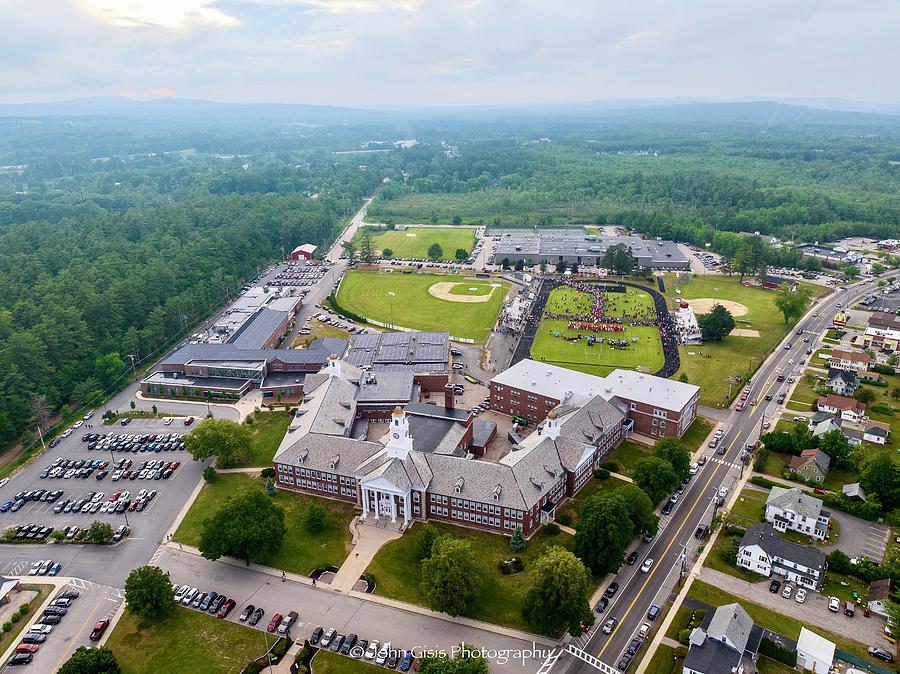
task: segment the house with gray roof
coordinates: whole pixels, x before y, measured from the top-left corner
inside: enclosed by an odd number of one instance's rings
[[[811,496],[798,488],[785,488],[778,486],[773,486],[766,502],[765,519],[774,526],[775,530],[782,532],[789,530],[793,530],[820,540],[826,537],[830,520],[830,512],[822,509],[822,501]]]
[[[826,383],[829,388],[836,394],[842,396],[852,396],[860,386],[859,379],[854,371],[829,367]]]
[[[787,581],[797,583],[808,589],[819,591],[825,582],[826,556],[821,551],[780,538],[771,523],[759,523],[748,528],[739,545],[737,557],[738,566],[767,577],[776,576]]]
[[[791,458],[789,465],[791,470],[802,478],[802,480],[815,482],[820,484],[824,481],[830,466],[831,457],[818,448],[811,448],[802,451],[800,455]]]
[[[737,602],[720,606],[709,612],[705,618],[703,625],[694,629],[690,635],[688,653],[683,662],[683,674],[735,674],[755,661],[763,633],[762,629],[755,625],[748,613]]]

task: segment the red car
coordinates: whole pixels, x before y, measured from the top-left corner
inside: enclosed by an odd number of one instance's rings
[[[183,421],[184,426],[189,426],[194,422],[194,418],[192,417],[188,417]]]
[[[217,613],[217,618],[225,618],[235,606],[236,604],[235,600],[229,598],[222,606]]]
[[[35,653],[39,650],[39,646],[35,644],[28,644],[22,643],[17,646],[15,650],[16,653]]]
[[[89,639],[93,641],[98,641],[102,636],[107,628],[109,624],[109,620],[102,620],[96,623],[92,631],[89,636]]]
[[[281,621],[283,617],[281,613],[276,613],[272,618],[266,629],[267,629],[267,632],[274,632]]]

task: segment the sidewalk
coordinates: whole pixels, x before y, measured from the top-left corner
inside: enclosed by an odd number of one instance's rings
[[[399,538],[402,534],[396,531],[368,526],[360,523],[355,517],[350,526],[351,531],[355,531],[355,545],[339,569],[330,585],[331,589],[340,592],[349,593],[382,546],[391,541]]]

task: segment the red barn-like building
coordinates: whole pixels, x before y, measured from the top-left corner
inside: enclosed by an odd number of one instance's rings
[[[290,254],[290,259],[295,261],[304,260],[311,260],[317,248],[315,245],[309,244],[304,244],[296,247]]]

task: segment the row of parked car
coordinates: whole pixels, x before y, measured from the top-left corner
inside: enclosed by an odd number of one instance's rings
[[[626,671],[635,658],[643,642],[649,635],[652,628],[650,624],[657,619],[661,612],[661,606],[654,604],[649,609],[646,617],[647,621],[642,624],[621,655],[616,667],[621,671]],[[612,599],[618,591],[620,586],[617,582],[612,582],[595,608],[597,612],[603,614]],[[601,631],[605,634],[611,634],[618,623],[618,617],[610,617],[602,624]]]
[[[204,592],[196,587],[174,584],[173,589],[175,601],[189,607],[215,615],[222,619],[226,618],[236,606],[236,601],[214,591]],[[292,625],[298,620],[299,616],[296,611],[290,611],[286,616],[279,613],[273,615],[266,628],[268,632],[283,635],[287,634]],[[266,613],[262,607],[256,607],[250,604],[241,613],[238,620],[255,627]]]
[[[377,640],[360,639],[356,634],[352,633],[345,635],[337,633],[335,629],[331,628],[326,631],[321,627],[316,627],[308,639],[310,645],[357,659],[369,660],[380,666],[395,669],[399,666],[400,671],[408,671],[414,667],[415,658],[412,652],[394,648],[389,641],[382,643]]]
[[[157,434],[123,434],[113,433],[108,435],[100,433],[89,433],[82,436],[81,440],[86,443],[89,451],[140,452],[150,452],[177,451],[185,449],[183,438],[179,433]]]
[[[6,665],[23,665],[30,664],[37,653],[52,632],[55,625],[60,623],[71,605],[79,596],[79,592],[72,589],[65,590],[44,609],[41,618],[26,631],[16,648],[13,656],[7,661]],[[99,639],[109,624],[108,619],[97,623],[89,638],[95,641]]]
[[[55,490],[51,491],[42,489],[40,490],[20,491],[14,496],[12,500],[7,501],[0,505],[0,513],[11,511],[16,512],[29,501],[44,502],[54,502],[64,493],[63,490]]]

